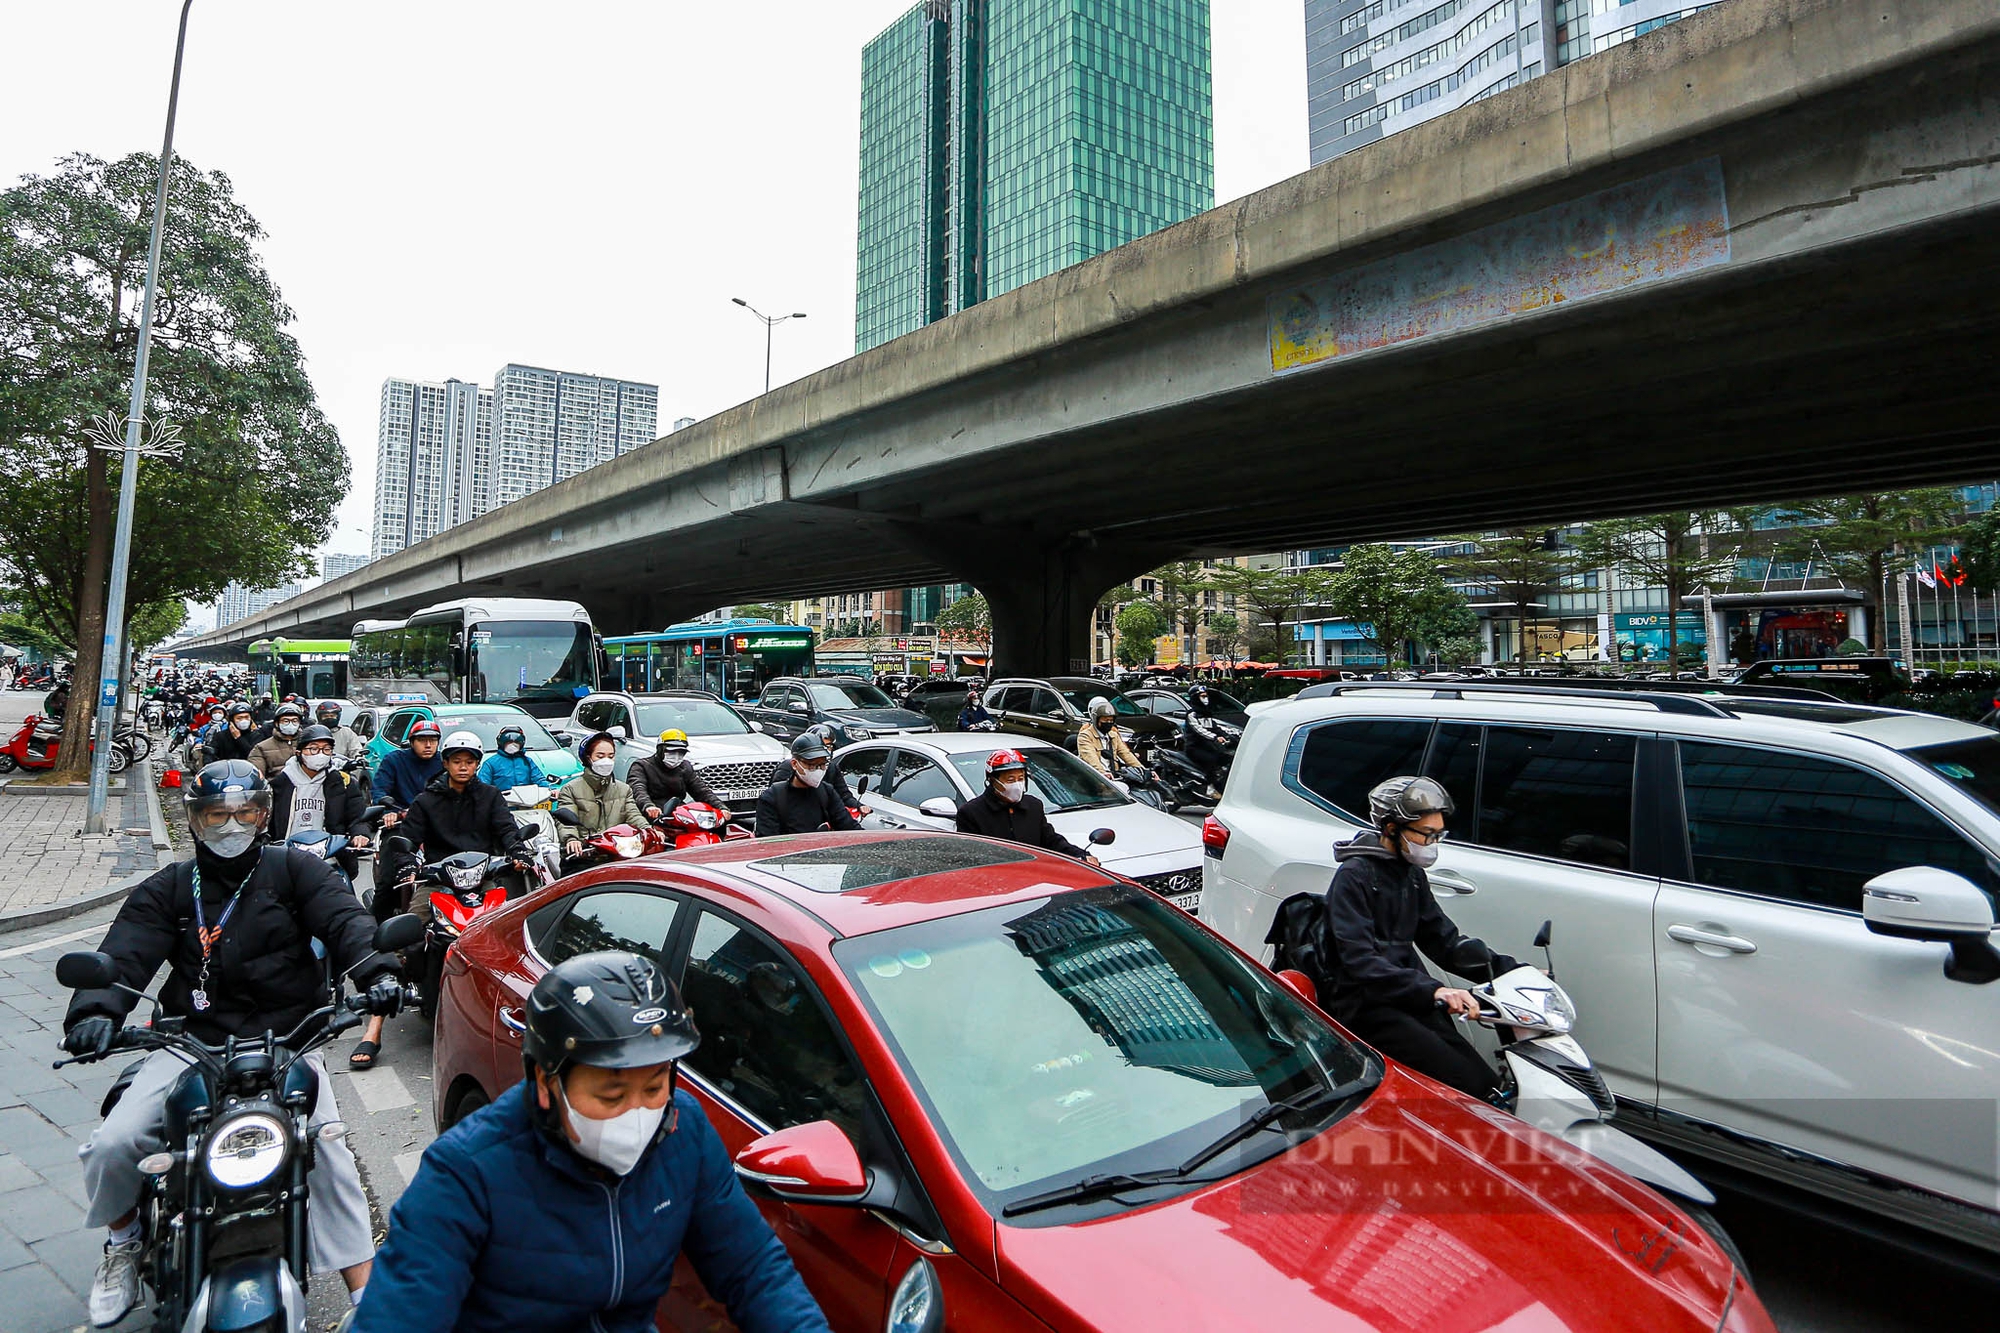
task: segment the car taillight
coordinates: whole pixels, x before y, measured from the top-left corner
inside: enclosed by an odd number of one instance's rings
[[[1208,815],[1203,821],[1201,838],[1205,854],[1220,857],[1224,852],[1230,837],[1230,830],[1212,815]]]

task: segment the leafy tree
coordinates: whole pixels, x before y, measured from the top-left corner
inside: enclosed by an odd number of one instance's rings
[[[1218,612],[1210,616],[1207,625],[1208,642],[1211,655],[1219,657],[1233,664],[1237,659],[1238,649],[1242,646],[1243,638],[1241,627],[1237,617],[1230,612]]]
[[[1459,660],[1469,660],[1478,653],[1479,618],[1464,597],[1448,587],[1445,598],[1428,597],[1415,620],[1413,639],[1443,656],[1441,645],[1447,641],[1464,640],[1473,643],[1470,655]]]
[[[880,633],[879,623],[875,619],[864,618],[851,618],[837,623],[827,634],[826,638],[858,638],[875,636]]]
[[[1119,663],[1129,668],[1147,664],[1153,660],[1157,639],[1167,632],[1169,627],[1165,614],[1150,600],[1138,600],[1125,605],[1117,614],[1115,623],[1118,631],[1116,654]]]
[[[952,603],[937,616],[935,627],[940,636],[982,644],[991,643],[992,623],[990,608],[986,597],[975,592]]]
[[[1203,594],[1215,586],[1209,579],[1207,567],[1201,561],[1185,560],[1165,565],[1153,571],[1150,576],[1157,583],[1157,602],[1167,621],[1167,632],[1182,636],[1181,660],[1192,663],[1203,603]]]
[[[147,426],[178,426],[183,447],[178,461],[147,461],[139,474],[127,603],[130,610],[181,599],[212,600],[230,580],[266,588],[309,573],[348,480],[346,457],[317,403],[283,300],[254,250],[262,229],[234,198],[230,180],[176,158],[172,166],[148,379]],[[53,176],[28,176],[0,193],[0,555],[16,574],[24,615],[80,646],[57,781],[82,777],[96,695],[119,462],[115,454],[90,446],[89,423],[108,416],[113,436],[123,435],[158,159],[141,153],[111,163],[82,154],[61,159]]]
[[[1464,609],[1464,601],[1445,584],[1435,553],[1411,547],[1400,551],[1381,544],[1362,544],[1347,549],[1329,590],[1328,605],[1339,615],[1369,630],[1369,638],[1392,664],[1404,654],[1406,643],[1423,638],[1426,629],[1458,632],[1466,623],[1453,612],[1453,606]]]
[[[1958,492],[1950,488],[1925,488],[1799,501],[1781,507],[1782,512],[1799,522],[1776,547],[1779,554],[1794,559],[1812,559],[1850,586],[1879,595],[1886,574],[1908,570],[1911,561],[1898,562],[1892,554],[1899,544],[1905,552],[1927,553],[1932,545],[1951,545],[1957,535],[1953,521],[1963,508]],[[1886,642],[1886,615],[1878,612],[1870,629],[1879,653]]]
[[[1308,566],[1266,570],[1242,566],[1224,566],[1211,571],[1211,585],[1233,596],[1240,611],[1247,617],[1246,637],[1252,653],[1267,651],[1271,660],[1284,661],[1295,649],[1295,643],[1286,631],[1308,610],[1327,605],[1333,575],[1328,569]]]
[[[1520,617],[1519,658],[1525,662],[1527,654],[1527,626],[1532,615],[1531,608],[1575,568],[1575,553],[1562,545],[1555,530],[1518,527],[1449,539],[1469,546],[1470,550],[1445,556],[1445,567],[1454,575],[1490,590],[1501,602],[1514,608]]]
[[[1992,591],[2000,588],[2000,509],[1973,518],[1959,534],[1960,559],[1967,576],[1967,587]]]
[[[1704,586],[1726,586],[1734,575],[1746,516],[1722,510],[1682,511],[1586,524],[1576,546],[1587,566],[1623,569],[1652,586],[1665,588],[1668,606],[1668,659],[1670,664],[1679,662],[1679,617],[1683,609],[1683,598]]]
[[[186,606],[178,598],[151,603],[141,608],[131,619],[127,642],[133,652],[143,652],[151,649],[171,636],[185,624],[187,617]]]
[[[774,604],[752,603],[735,605],[732,609],[734,617],[744,619],[761,619],[784,624],[789,618],[789,611],[787,607]]]

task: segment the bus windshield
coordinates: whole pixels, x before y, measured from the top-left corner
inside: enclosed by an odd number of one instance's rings
[[[578,697],[595,687],[594,648],[589,625],[567,621],[489,621],[477,623],[470,632],[467,701],[515,703],[538,718],[568,715]]]

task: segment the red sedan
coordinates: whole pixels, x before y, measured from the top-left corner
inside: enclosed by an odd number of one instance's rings
[[[469,930],[448,959],[435,1047],[438,1121],[447,1126],[521,1078],[521,1004],[546,967],[578,952],[617,947],[654,954],[679,978],[704,1039],[681,1071],[835,1329],[857,1333],[1046,1328],[1057,1330],[1279,1328],[1526,1333],[1581,1329],[1759,1333],[1774,1326],[1722,1249],[1659,1195],[1517,1120],[1385,1061],[1199,923],[1148,892],[1079,863],[992,841],[952,835],[848,833],[743,842],[602,867],[520,900]],[[686,1266],[658,1315],[663,1329],[728,1328]]]

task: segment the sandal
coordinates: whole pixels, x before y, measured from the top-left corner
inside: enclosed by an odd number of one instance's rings
[[[379,1042],[365,1040],[360,1042],[350,1056],[349,1069],[357,1071],[370,1069],[374,1066],[381,1047]]]

